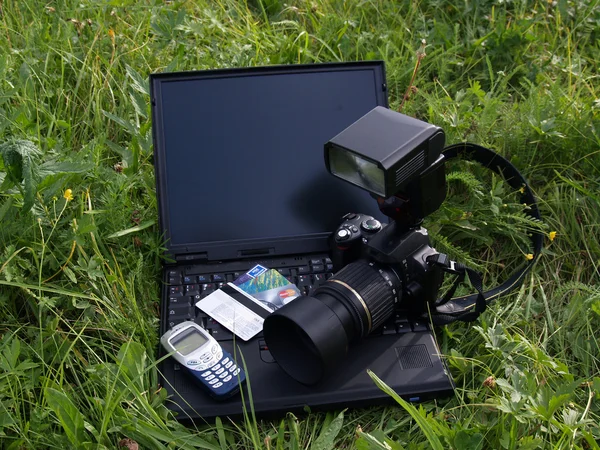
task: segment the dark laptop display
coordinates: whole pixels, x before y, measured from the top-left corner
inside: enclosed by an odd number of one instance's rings
[[[387,104],[383,74],[369,65],[349,70],[329,68],[298,69],[286,68],[257,71],[219,71],[195,74],[167,74],[153,76],[154,97],[161,107],[156,114],[156,146],[165,150],[157,153],[157,163],[164,179],[159,188],[163,226],[170,251],[174,254],[207,251],[209,259],[237,258],[239,250],[271,247],[281,255],[277,244],[288,241],[290,248],[281,248],[290,252],[303,251],[302,245],[289,243],[290,237],[326,234],[335,228],[344,214],[352,209],[378,214],[376,204],[368,194],[338,181],[326,172],[322,147],[327,140],[376,106]]]
[[[305,293],[331,276],[331,262],[328,258],[327,237],[347,212],[362,212],[383,219],[370,195],[329,175],[324,165],[323,143],[377,106],[388,106],[383,62],[369,62],[238,69],[151,75],[151,87],[155,157],[160,224],[170,256],[176,263],[165,266],[160,333],[183,320],[194,320],[207,328],[226,350],[243,355],[257,413],[275,413],[294,409],[376,404],[388,399],[365,374],[368,367],[403,395],[413,399],[446,393],[453,389],[426,324],[410,324],[401,316],[396,317],[375,335],[353,349],[338,373],[315,387],[306,387],[289,378],[274,362],[260,336],[246,343],[236,338],[194,307],[195,299],[208,294],[257,263],[279,270]],[[162,364],[163,385],[172,396],[173,408],[183,413],[180,418],[242,414],[240,395],[225,402],[215,402],[194,386],[170,358]]]

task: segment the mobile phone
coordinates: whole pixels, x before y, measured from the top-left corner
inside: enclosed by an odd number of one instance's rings
[[[219,400],[228,398],[238,392],[241,384],[245,381],[246,376],[242,368],[237,365],[230,353],[226,352],[212,336],[206,330],[196,323],[191,321],[187,321],[174,326],[161,337],[161,344],[182,367],[214,398]]]

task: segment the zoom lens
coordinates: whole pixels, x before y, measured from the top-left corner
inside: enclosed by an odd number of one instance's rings
[[[268,347],[272,355],[284,371],[301,383],[310,385],[316,383],[328,372],[335,367],[346,354],[349,343],[366,336],[391,316],[395,306],[401,299],[401,282],[393,270],[364,260],[360,260],[347,265],[334,276],[314,291],[312,296],[302,296],[287,304],[270,315],[264,320],[263,333]]]

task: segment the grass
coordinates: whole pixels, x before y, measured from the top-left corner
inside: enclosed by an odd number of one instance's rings
[[[143,448],[389,448],[600,449],[600,354],[599,349],[600,301],[600,3],[596,0],[450,2],[446,0],[393,2],[386,0],[302,0],[129,1],[58,0],[47,3],[29,1],[0,3],[0,447],[9,449],[42,448]],[[501,299],[474,324],[454,324],[435,331],[458,386],[454,398],[414,406],[397,399],[398,406],[295,416],[289,413],[279,421],[221,421],[193,428],[180,425],[164,406],[164,392],[157,389],[158,278],[162,245],[157,230],[147,79],[150,72],[366,59],[385,59],[391,107],[443,127],[449,144],[467,140],[496,149],[523,171],[540,199],[544,233],[556,231],[555,240],[547,239],[539,262],[518,291]],[[483,269],[487,287],[499,281],[528,254],[526,234],[534,224],[519,222],[515,195],[500,182],[470,165],[456,166],[449,182],[451,196],[427,224],[439,247]]]

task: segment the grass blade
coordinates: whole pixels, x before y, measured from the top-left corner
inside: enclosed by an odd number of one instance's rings
[[[79,447],[85,440],[86,435],[84,425],[84,418],[73,402],[65,393],[53,388],[49,387],[45,389],[45,397],[49,407],[55,412],[68,438],[75,447]]]
[[[430,423],[430,421],[426,418],[411,404],[403,399],[370,370],[368,370],[368,373],[378,387],[384,392],[389,395],[404,409],[408,412],[415,421],[427,439],[430,445],[433,450],[445,450],[442,444]]]
[[[310,447],[311,450],[326,450],[334,448],[334,444],[335,440],[339,433],[343,425],[344,419],[344,409],[326,428],[324,428],[319,436]]]

